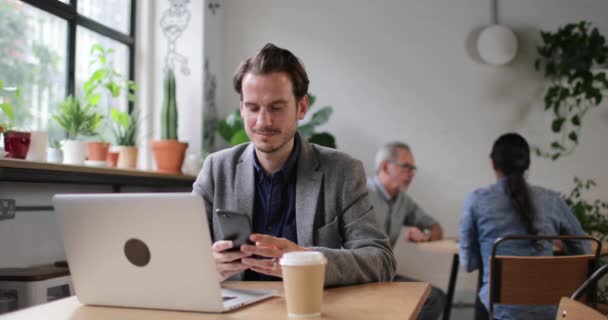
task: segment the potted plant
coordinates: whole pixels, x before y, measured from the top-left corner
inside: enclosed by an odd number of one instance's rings
[[[304,124],[298,126],[298,131],[302,137],[313,143],[336,149],[335,137],[331,133],[325,132],[316,132],[317,127],[328,122],[333,112],[332,106],[325,106],[313,114],[309,121]],[[219,122],[218,127],[218,131],[223,139],[233,146],[239,144],[249,141],[249,139],[244,128],[243,120],[240,115],[240,111],[238,109]],[[309,94],[309,111],[312,107],[317,99],[314,95]]]
[[[98,127],[101,123],[103,116],[96,112],[93,105],[88,104],[83,107],[78,99],[72,96],[68,96],[60,105],[56,113],[51,117],[65,130],[67,139],[63,143],[63,149],[64,156],[63,163],[79,165],[84,164],[87,154],[87,146],[86,142],[77,139],[88,136],[94,136]]]
[[[544,98],[545,109],[553,115],[551,126],[551,131],[559,137],[550,144],[550,151],[545,151],[535,147],[537,155],[550,158],[555,160],[562,156],[570,155],[578,144],[584,117],[591,109],[600,105],[603,100],[603,96],[608,90],[608,78],[605,67],[608,60],[608,45],[604,37],[590,23],[583,21],[576,24],[568,24],[554,32],[545,32],[541,31],[542,43],[538,48],[539,57],[535,60],[535,68],[544,73],[544,78],[550,82]]]
[[[8,158],[25,159],[27,155],[31,141],[29,132],[16,131],[13,129],[15,124],[15,111],[11,104],[9,98],[3,95],[0,98],[0,108],[2,111],[2,115],[0,118],[0,132],[3,136],[5,149]],[[16,97],[20,97],[19,89],[15,87],[5,87],[3,82],[0,79],[0,92],[11,92]]]
[[[111,109],[111,116],[114,122],[113,133],[115,138],[116,150],[119,153],[116,161],[116,168],[135,169],[137,165],[138,151],[136,144],[137,120],[137,113],[130,114],[126,112],[123,112],[115,108]]]
[[[49,143],[49,145],[47,149],[47,162],[52,163],[62,163],[63,161],[63,151],[61,150],[62,146],[61,147],[61,142],[58,140],[52,139]]]
[[[129,80],[125,80],[123,75],[113,68],[113,57],[114,49],[110,48],[106,49],[102,46],[98,44],[94,44],[90,49],[91,59],[89,65],[93,70],[89,78],[84,84],[84,98],[89,106],[97,107],[102,100],[102,95],[108,105],[107,110],[115,110],[112,106],[114,100],[120,96],[124,89],[127,90],[129,102],[135,100],[134,92],[136,88],[134,83]],[[105,163],[108,156],[109,144],[103,140],[92,141],[88,143],[88,159]],[[133,158],[128,161],[122,163],[125,167],[128,163],[128,168],[135,168],[131,165]],[[110,111],[110,118],[114,120]],[[127,159],[127,154],[124,158]]]
[[[184,158],[188,143],[178,141],[177,131],[178,125],[175,77],[172,68],[167,68],[165,72],[164,85],[164,98],[161,113],[161,140],[155,140],[151,142],[151,147],[154,153],[157,171],[163,173],[180,174]]]

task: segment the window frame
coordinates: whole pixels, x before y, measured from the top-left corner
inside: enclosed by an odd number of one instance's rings
[[[76,30],[78,25],[113,40],[121,43],[127,46],[128,50],[128,79],[134,82],[135,73],[136,9],[136,4],[137,0],[130,0],[131,4],[129,35],[107,26],[93,19],[78,13],[77,9],[78,0],[70,0],[69,4],[61,2],[58,0],[19,0],[23,2],[67,21],[68,25],[67,57],[66,92],[66,96],[75,94],[76,43]],[[132,113],[134,106],[132,101],[128,101],[128,112]]]

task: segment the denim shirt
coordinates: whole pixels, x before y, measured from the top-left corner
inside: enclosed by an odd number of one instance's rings
[[[528,234],[525,222],[519,213],[515,211],[510,198],[507,192],[508,188],[506,178],[501,178],[496,184],[476,190],[468,195],[465,201],[461,219],[460,242],[460,265],[469,272],[481,268],[483,272],[482,285],[480,289],[479,296],[485,306],[489,311],[489,261],[494,241],[498,238],[509,235],[523,235]],[[584,235],[581,225],[558,193],[540,187],[527,185],[535,211],[535,224],[539,235]],[[555,319],[558,306],[519,306],[495,304],[494,309],[494,319]],[[497,254],[502,255],[529,256],[549,256],[553,254],[551,241],[539,242],[540,246],[532,246],[529,241],[512,241],[503,243],[498,247]],[[565,254],[579,254],[590,252],[590,247],[588,243],[573,241],[565,244]]]

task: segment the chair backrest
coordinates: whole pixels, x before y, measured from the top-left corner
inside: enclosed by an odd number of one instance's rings
[[[602,245],[598,239],[588,236],[527,236],[509,236],[497,239],[494,243],[490,260],[489,299],[489,317],[493,320],[495,303],[518,305],[557,305],[562,297],[571,295],[592,273],[598,260]],[[569,241],[573,240],[594,241],[598,244],[595,254],[564,256],[496,256],[497,247],[503,242],[516,240],[538,241],[547,240],[560,240]],[[593,291],[588,297],[592,297]]]
[[[584,304],[570,298],[564,297],[560,300],[558,312],[556,316],[556,320],[607,320],[606,316],[593,309],[589,307]]]

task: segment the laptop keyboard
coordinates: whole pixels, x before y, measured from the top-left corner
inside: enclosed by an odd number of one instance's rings
[[[227,301],[230,300],[235,299],[238,297],[225,296],[221,297],[223,298],[223,301]]]

